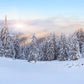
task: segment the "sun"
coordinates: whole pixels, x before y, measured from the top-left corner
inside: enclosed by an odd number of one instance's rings
[[[15,25],[15,27],[20,28],[26,27],[24,26],[26,25],[22,24],[19,23]]]

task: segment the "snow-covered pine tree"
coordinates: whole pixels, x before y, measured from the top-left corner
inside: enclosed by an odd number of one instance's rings
[[[8,43],[7,38],[9,38],[10,35],[9,34],[8,26],[7,21],[7,17],[5,17],[5,23],[2,25],[1,34],[2,45],[3,45],[5,49],[8,49],[9,47]]]
[[[20,59],[25,59],[25,46],[23,44],[21,47]]]
[[[56,60],[58,55],[58,45],[59,47],[58,42],[58,36],[54,34],[56,33],[54,31],[53,34],[53,38],[54,50],[54,60]]]
[[[29,44],[25,44],[24,47],[24,51],[26,61],[27,60],[29,53]]]
[[[4,47],[2,46],[1,35],[1,30],[0,32],[0,56],[1,58],[4,54]]]
[[[40,54],[41,58],[40,56],[41,59],[39,60],[43,61],[47,61],[48,60],[47,57],[47,53],[48,41],[47,43],[48,38],[46,37],[40,45],[40,49],[41,47],[40,52],[41,56]]]
[[[57,58],[58,60],[63,61],[68,60],[67,47],[66,42],[66,38],[65,34],[61,34],[59,42],[59,52],[58,50],[59,54]]]
[[[58,58],[60,47],[60,36],[61,35],[57,36],[56,40],[56,44],[55,51],[56,55],[55,59],[57,60]]]
[[[37,42],[37,38],[36,38],[35,34],[33,34],[32,39],[30,46],[29,51],[28,61],[30,62],[31,61],[35,61],[35,63],[38,59],[39,57],[39,50]]]
[[[14,47],[15,51],[16,55],[15,53],[15,58],[19,59],[20,57],[20,52],[21,54],[20,50],[21,52],[20,46],[20,42],[19,35],[17,33],[14,41]]]
[[[58,47],[57,42],[57,41],[55,33],[54,33],[52,34],[51,35],[51,36],[44,37],[46,38],[42,41],[44,42],[41,42],[40,47],[40,52],[41,56],[40,54],[41,57],[40,57],[42,61],[47,61],[48,59],[47,55],[48,51],[47,51],[49,48],[49,44],[51,48],[50,41],[53,41],[51,42],[53,46],[52,52],[53,50],[54,55],[54,59],[52,60],[57,59],[57,57],[58,53],[57,55],[58,51],[57,52],[58,48],[57,45]],[[52,36],[52,40],[51,38]],[[50,52],[50,54],[51,54],[51,53]]]
[[[39,55],[38,60],[40,61],[44,60],[43,59],[44,54],[42,48],[43,50],[43,43],[42,41],[39,45],[38,43],[39,47]]]
[[[84,42],[81,47],[82,47],[81,50],[81,54],[84,59]]]
[[[15,58],[15,53],[16,55],[14,47],[14,41],[13,36],[9,36],[11,37],[7,38],[7,42],[8,40],[10,42],[9,47],[9,49],[6,49],[7,53],[6,51],[6,55],[10,55],[11,58]]]
[[[54,47],[53,34],[50,34],[50,36],[48,40],[47,51],[46,53],[47,57],[48,62],[49,61],[54,60],[54,56],[55,52]]]
[[[79,44],[76,34],[74,32],[74,34],[70,36],[69,41],[69,47],[68,45],[69,49],[69,59],[72,60],[78,60],[80,57],[80,53]]]
[[[5,22],[3,26],[2,25],[1,33],[1,37],[2,45],[4,48],[4,52],[5,50],[4,55],[7,57],[14,57],[15,53],[14,51],[14,47],[12,38],[9,33],[7,21],[7,17],[5,17]]]
[[[81,53],[82,45],[84,42],[84,32],[83,28],[82,28],[78,29],[78,31],[76,33],[78,38],[80,49],[80,51]]]

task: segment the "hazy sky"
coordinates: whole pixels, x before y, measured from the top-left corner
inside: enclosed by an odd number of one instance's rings
[[[84,27],[84,0],[0,0],[0,20],[3,20],[5,15],[7,15],[7,17],[10,22],[11,27],[13,27],[16,29],[14,30],[21,31],[27,31],[32,32],[33,29],[33,33],[34,32],[38,30],[45,30],[43,29],[58,31],[73,31],[74,28]],[[13,21],[10,21],[11,20]]]
[[[44,19],[49,17],[64,16],[79,17],[84,17],[84,0],[0,0],[0,18],[4,18],[1,16],[5,16],[3,15],[7,14],[9,19]]]

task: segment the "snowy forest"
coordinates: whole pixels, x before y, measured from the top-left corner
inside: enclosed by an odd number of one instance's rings
[[[72,34],[67,35],[63,33],[59,34],[61,35],[56,35],[56,33],[55,32],[51,32],[49,36],[46,37],[40,41],[38,39],[35,35],[35,33],[33,34],[31,40],[32,38],[31,42],[25,45],[24,43],[24,45],[20,45],[20,41],[19,34],[14,35],[16,36],[10,34],[9,31],[6,17],[5,20],[5,22],[0,31],[0,56],[2,57],[4,57],[2,56],[7,57],[15,59],[21,59],[29,61],[27,62],[34,61],[48,61],[57,60],[61,61],[70,60],[77,60],[81,58],[82,57],[84,57],[84,33],[83,29],[80,28],[80,29]]]

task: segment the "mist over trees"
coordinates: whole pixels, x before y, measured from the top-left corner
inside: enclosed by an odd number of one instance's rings
[[[33,61],[48,61],[57,60],[61,61],[72,60],[77,60],[81,57],[80,56],[84,57],[84,33],[83,29],[80,28],[78,31],[73,33],[74,34],[70,34],[67,36],[66,34],[62,33],[60,35],[56,35],[56,33],[55,32],[51,32],[48,36],[46,36],[42,39],[41,40],[36,37],[35,33],[32,35],[31,42],[27,44],[21,45],[20,42],[19,34],[14,35],[16,36],[11,36],[11,33],[10,35],[7,22],[7,18],[5,16],[5,22],[2,26],[1,30],[0,31],[0,57],[4,56],[5,57],[9,57],[14,59],[18,59],[27,60],[28,62]]]

